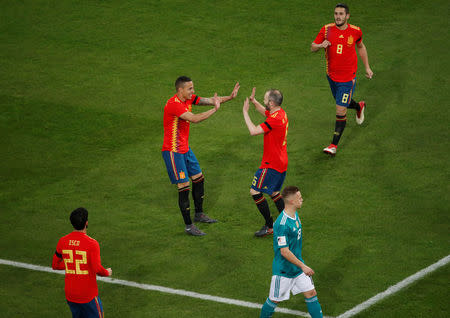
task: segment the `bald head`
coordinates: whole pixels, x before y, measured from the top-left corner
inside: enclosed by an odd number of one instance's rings
[[[267,91],[268,96],[268,100],[273,102],[276,106],[281,106],[281,105],[283,101],[283,96],[280,90],[276,89],[271,89]]]

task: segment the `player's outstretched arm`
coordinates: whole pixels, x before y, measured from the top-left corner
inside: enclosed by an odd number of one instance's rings
[[[220,107],[221,102],[220,101],[220,97],[217,96],[217,92],[212,99],[211,97],[214,108],[204,112],[196,114],[194,114],[191,112],[187,112],[183,113],[180,117],[184,120],[189,121],[193,123],[198,123],[205,120],[215,113]]]
[[[297,258],[289,249],[288,247],[284,247],[280,249],[280,251],[281,255],[287,260],[298,267],[302,269],[302,270],[306,275],[310,276],[314,275],[314,271]]]
[[[320,48],[324,48],[325,50],[328,46],[332,45],[330,44],[332,43],[327,40],[324,40],[322,43],[318,44],[314,42],[311,43],[311,52],[317,52]]]
[[[256,87],[253,87],[251,97],[250,95],[250,100],[254,105],[256,110],[264,116],[265,116],[265,110],[266,110],[264,106],[263,106],[255,99],[255,95]]]
[[[357,47],[358,53],[365,67],[366,74],[365,76],[370,79],[373,77],[373,72],[371,69],[369,64],[367,50],[364,44],[363,45],[363,41],[360,41],[357,45]]]
[[[233,89],[233,90],[229,96],[219,96],[220,103],[224,103],[235,98],[237,96],[240,86],[239,82],[238,81]],[[215,105],[214,98],[212,97],[207,98],[201,97],[203,98],[200,98],[198,105]]]
[[[264,131],[260,125],[256,126],[255,126],[250,118],[248,113],[249,107],[249,98],[245,98],[247,99],[244,102],[243,109],[243,113],[244,119],[249,131],[251,136],[262,134],[264,133]]]

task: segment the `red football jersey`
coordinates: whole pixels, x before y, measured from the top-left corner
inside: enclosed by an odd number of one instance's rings
[[[286,142],[288,127],[288,119],[285,110],[281,109],[271,114],[269,111],[264,112],[267,118],[265,122],[260,125],[264,131],[264,145],[263,156],[260,168],[262,169],[266,168],[270,168],[282,173],[287,170],[288,160]]]
[[[162,151],[170,151],[180,153],[185,153],[189,151],[189,143],[188,145],[190,122],[180,118],[180,116],[186,112],[192,112],[192,104],[197,105],[200,99],[201,98],[193,94],[191,99],[184,102],[179,99],[176,94],[168,100],[165,106],[163,119],[164,131],[164,139],[162,149]]]
[[[327,74],[334,82],[347,82],[352,80],[355,78],[357,69],[357,56],[355,48],[356,44],[361,42],[362,38],[362,32],[359,27],[349,24],[345,30],[341,30],[336,27],[335,22],[322,27],[313,43],[320,44],[326,39],[332,44],[325,49],[325,54],[327,66]]]
[[[65,294],[68,301],[79,303],[86,303],[91,301],[94,297],[98,296],[98,291],[96,275],[105,276],[109,275],[108,271],[101,265],[100,250],[98,242],[84,233],[74,231],[60,239],[57,245],[52,264],[52,269],[65,269]]]

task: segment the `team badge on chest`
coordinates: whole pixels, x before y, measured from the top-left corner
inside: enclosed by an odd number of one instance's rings
[[[354,40],[353,36],[350,35],[347,40],[347,45],[350,46],[353,44]]]

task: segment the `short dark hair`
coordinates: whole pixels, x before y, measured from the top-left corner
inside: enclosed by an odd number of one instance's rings
[[[283,198],[285,198],[297,193],[298,192],[300,191],[298,187],[294,186],[286,186],[283,190],[281,194]]]
[[[334,7],[337,8],[344,8],[346,12],[346,14],[349,14],[349,8],[347,4],[343,3],[339,3]]]
[[[70,217],[71,224],[72,224],[75,230],[83,230],[85,227],[86,223],[88,220],[88,212],[85,208],[81,207],[72,211]]]
[[[175,82],[175,87],[177,91],[178,89],[178,88],[182,87],[185,83],[193,81],[188,77],[186,76],[180,76],[180,78],[179,76]]]
[[[277,89],[271,89],[267,92],[269,93],[268,96],[269,101],[273,101],[277,106],[281,106],[281,105],[283,101],[283,96],[281,91]]]

